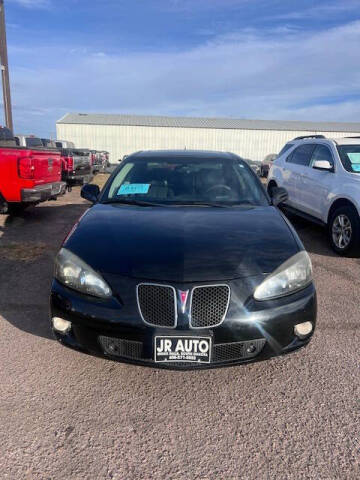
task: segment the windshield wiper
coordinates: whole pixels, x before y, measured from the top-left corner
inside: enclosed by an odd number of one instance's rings
[[[206,202],[201,202],[181,203],[177,203],[174,205],[181,206],[202,206],[218,208],[230,208],[235,206],[245,205],[254,206],[253,204],[247,201],[238,201],[240,202],[226,203]]]
[[[101,203],[106,204],[112,204],[114,203],[131,205],[142,206],[146,207],[147,206],[151,206],[164,207],[165,205],[163,204],[145,201],[132,199],[127,199],[123,198],[125,199],[109,199]]]
[[[200,206],[204,206],[218,208],[227,208],[230,206],[228,205],[222,204],[214,202],[192,202],[192,203],[188,205]]]

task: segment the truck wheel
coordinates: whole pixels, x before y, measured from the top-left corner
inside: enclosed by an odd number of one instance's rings
[[[29,206],[29,204],[23,203],[9,203],[8,206],[7,210],[7,214],[13,216],[21,216],[24,212]]]
[[[345,206],[337,209],[331,216],[328,226],[328,232],[330,244],[333,250],[338,254],[342,256],[360,256],[360,221],[359,216],[355,208],[351,206]]]

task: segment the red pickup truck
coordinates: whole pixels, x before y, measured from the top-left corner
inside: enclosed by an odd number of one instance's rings
[[[47,200],[52,200],[65,193],[66,183],[61,181],[61,164],[60,151],[53,149],[25,147],[17,146],[14,138],[10,130],[4,127],[0,127],[0,212],[3,213],[15,214],[23,210],[30,205],[34,205]]]

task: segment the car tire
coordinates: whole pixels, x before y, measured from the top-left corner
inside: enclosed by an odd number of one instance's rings
[[[339,256],[353,256],[360,257],[360,218],[355,208],[351,206],[344,206],[337,209],[331,216],[328,226],[328,234],[331,247]]]

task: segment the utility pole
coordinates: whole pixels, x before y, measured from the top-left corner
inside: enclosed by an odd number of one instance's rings
[[[8,62],[7,45],[6,32],[5,21],[5,13],[4,0],[0,0],[0,64],[2,80],[3,93],[3,97],[5,117],[5,124],[12,132],[13,130],[12,108],[11,101],[10,85],[9,74]]]

